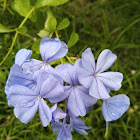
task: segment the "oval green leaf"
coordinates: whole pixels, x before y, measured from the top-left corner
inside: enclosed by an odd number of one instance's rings
[[[1,24],[0,25],[0,33],[1,33],[14,32],[16,30],[14,29],[10,29]]]
[[[77,33],[73,32],[72,33],[70,37],[70,39],[68,43],[68,48],[72,47],[74,45],[78,42],[79,38],[79,35]]]
[[[35,5],[36,8],[38,8],[46,6],[58,6],[63,4],[67,2],[69,0],[38,0]]]
[[[61,30],[67,28],[69,26],[70,22],[68,18],[64,18],[66,19],[63,19],[59,25],[57,26],[57,30]]]
[[[21,16],[26,17],[26,16],[29,12],[31,10],[30,1],[31,0],[14,0],[14,8]]]

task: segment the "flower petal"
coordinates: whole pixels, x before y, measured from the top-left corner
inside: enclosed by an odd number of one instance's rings
[[[33,81],[33,79],[32,75],[23,73],[22,68],[19,66],[15,64],[11,67],[9,75],[7,82],[7,84],[10,88],[10,86],[18,84],[19,85],[23,85],[29,87],[30,87],[36,83]]]
[[[36,85],[35,91],[36,93],[40,93],[41,92],[41,88],[43,84],[46,80],[47,79],[49,79],[49,77],[52,77],[50,74],[44,71],[39,70],[34,73],[34,78],[33,76],[35,83],[36,81],[37,87]],[[48,83],[47,87],[49,85]]]
[[[79,71],[82,67],[81,59],[77,59],[74,65],[73,76],[73,81],[74,85],[75,85],[79,84],[78,75]]]
[[[130,104],[130,100],[129,97],[123,94],[119,94],[121,95],[117,95],[109,98],[105,100],[104,101],[102,107],[102,109],[101,110],[105,120],[108,121],[113,121],[119,119],[128,109]]]
[[[51,112],[54,112],[55,111],[57,107],[57,103],[55,104],[51,107],[50,106]]]
[[[96,104],[97,100],[97,99],[89,95],[89,89],[86,88],[82,86],[77,86],[77,88],[76,89],[83,99],[84,102],[86,107],[92,106],[92,105]]]
[[[11,105],[15,107],[23,104],[25,105],[37,98],[37,96],[38,94],[34,92],[30,89],[24,86],[20,85],[13,85],[15,86],[11,86],[9,93],[9,97],[8,95],[7,97]]]
[[[105,87],[99,79],[95,77],[93,80],[92,84],[89,89],[89,94],[93,97],[99,99],[106,99],[110,97],[109,93],[108,92]]]
[[[63,80],[71,85],[73,85],[73,80],[74,80],[73,76],[74,66],[72,64],[67,63],[59,65],[55,68],[60,75]]]
[[[30,122],[32,120],[36,113],[38,109],[38,105],[39,103],[37,99],[34,103],[34,104],[31,105],[33,106],[30,106],[26,107],[28,106],[24,107],[25,106],[19,107],[15,107],[14,109],[14,113],[17,118],[22,122],[26,124]]]
[[[22,68],[25,73],[35,74],[33,73],[36,72],[36,71],[41,69],[41,68],[45,63],[45,62],[38,60],[35,59],[31,59],[23,63]]]
[[[43,70],[54,76],[56,80],[57,78],[58,82],[59,80],[60,82],[63,86],[63,81],[59,73],[49,64],[44,64],[41,68],[40,70]]]
[[[39,108],[39,116],[43,126],[46,127],[48,126],[52,119],[52,113],[50,109],[43,99],[43,98],[40,99]]]
[[[81,96],[77,90],[75,89],[77,88],[73,88],[71,94],[69,95],[68,102],[68,108],[71,113],[75,116],[85,116],[86,114],[86,108],[83,100]]]
[[[82,65],[84,69],[92,73],[96,72],[95,71],[95,60],[93,54],[91,50],[91,48],[87,48],[82,54]]]
[[[60,121],[58,120],[61,119],[65,118],[67,114],[62,111],[58,106],[55,111],[52,112],[53,118],[54,121],[56,122]]]
[[[91,129],[91,127],[87,126],[89,127],[85,126],[85,123],[80,119],[76,117],[72,116],[71,115],[70,123],[72,123],[74,130],[80,134],[83,134],[88,135],[88,134],[85,130]]]
[[[121,84],[121,83],[123,79],[123,74],[119,72],[103,72],[105,73],[100,73],[97,75],[100,80],[104,85],[112,90],[115,90],[116,91],[120,89],[122,85]]]
[[[63,126],[59,131],[58,136],[57,134],[57,139],[55,140],[72,140],[72,136],[70,132],[66,127],[67,126]]]
[[[23,63],[24,62],[30,58],[32,54],[32,51],[30,50],[25,49],[21,49],[16,53],[15,60],[15,64],[18,64],[20,67]]]
[[[52,122],[51,124],[53,131],[53,132],[58,133],[59,133],[59,130],[63,127],[63,123],[61,122],[56,122],[58,123]]]
[[[57,38],[52,39],[48,37],[43,37],[40,43],[40,52],[43,60],[47,62],[48,63],[52,62],[53,61],[58,60],[62,58],[67,54],[68,50],[68,48],[65,42],[61,41]]]
[[[50,74],[47,78],[47,80],[43,83],[41,88],[40,95],[44,98],[50,99],[48,100],[52,103],[56,103],[61,101],[68,97],[69,93],[68,94],[64,93],[64,89],[62,84],[61,86],[61,83],[51,75]]]
[[[108,49],[105,49],[105,50],[101,52],[98,58],[96,66],[96,73],[100,73],[106,70],[111,67],[116,60],[117,60],[117,56]]]
[[[78,77],[79,81],[84,87],[89,88],[92,83],[94,76],[93,78],[93,74],[92,74],[86,70],[82,69],[79,69],[79,72]]]

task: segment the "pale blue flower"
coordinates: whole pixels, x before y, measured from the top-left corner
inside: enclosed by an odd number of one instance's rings
[[[104,100],[102,106],[101,110],[104,118],[106,122],[107,121],[113,121],[119,119],[128,109],[130,104],[130,100],[129,97],[123,94],[119,94],[121,95],[117,95]]]
[[[68,108],[71,113],[75,116],[85,116],[87,112],[86,107],[88,107],[94,105],[96,103],[97,99],[94,98],[88,94],[88,89],[84,87],[81,85],[80,84],[78,80],[78,71],[80,68],[80,60],[77,60],[74,66],[68,63],[59,65],[55,68],[58,72],[63,80],[67,83],[71,85],[67,86],[64,87],[65,93],[66,94],[69,96],[68,99]]]
[[[98,58],[96,66],[94,57],[90,48],[88,48],[82,53],[82,57],[81,64],[82,62],[82,67],[79,71],[79,75],[78,77],[79,81],[84,87],[89,88],[89,94],[93,97],[97,98],[98,99],[106,99],[110,97],[109,93],[111,89],[116,91],[120,89],[121,87],[121,83],[123,79],[123,74],[118,72],[103,72],[106,70],[111,67],[112,64],[116,61],[117,57],[117,56],[110,51],[111,50],[106,49],[103,51],[101,53]]]
[[[87,126],[85,126],[85,123],[80,119],[72,115],[68,114],[68,115],[70,119],[70,123],[68,125],[65,121],[61,122],[53,123],[51,124],[53,131],[53,132],[57,133],[57,140],[72,140],[72,137],[71,132],[73,129],[80,134],[88,135],[88,134],[85,130],[91,129],[91,127]]]
[[[72,140],[72,135],[71,134],[72,128],[70,124],[65,124],[62,122],[56,122],[58,123],[53,123],[51,124],[53,131],[53,132],[57,133],[57,137],[56,140]]]
[[[33,90],[25,86],[21,85],[15,85],[11,86],[9,90],[9,94],[7,97],[7,98],[12,106],[16,108],[14,108],[14,113],[17,118],[22,122],[27,124],[34,116],[39,108],[39,115],[43,126],[45,127],[49,124],[52,119],[52,112],[51,110],[45,102],[44,99],[48,99],[51,103],[56,103],[61,101],[65,99],[65,96],[63,87],[60,82],[51,75],[49,73],[42,71],[37,71],[34,75],[34,80],[36,84],[36,85]]]
[[[24,70],[25,71],[34,73],[35,71],[40,70],[44,70],[48,72],[53,75],[54,75],[59,78],[58,74],[57,73],[54,69],[49,63],[60,59],[64,57],[67,53],[68,52],[68,48],[65,42],[61,41],[57,38],[52,39],[48,37],[43,37],[40,43],[40,51],[43,61],[38,60],[34,59],[30,59],[30,60],[25,62],[22,67]]]
[[[88,135],[88,133],[84,130],[88,130],[92,128],[88,126],[85,126],[85,123],[79,118],[74,116],[70,116],[70,124],[71,124],[73,129],[80,134]]]

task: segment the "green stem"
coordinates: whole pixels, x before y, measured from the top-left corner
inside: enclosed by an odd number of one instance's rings
[[[1,66],[5,61],[11,52],[13,48],[18,35],[18,33],[17,31],[14,37],[13,41],[8,52],[1,62],[0,65]],[[27,20],[31,14],[34,10],[36,8],[33,7],[29,12],[22,22],[19,26],[19,28],[21,28]]]
[[[68,56],[66,54],[66,57],[70,63],[74,65],[74,64]]]
[[[56,37],[59,38],[58,32],[56,31],[55,30]]]
[[[1,62],[0,65],[1,66],[5,61],[11,52],[14,46],[16,39],[18,35],[17,31],[14,37],[13,41],[10,48],[8,52]]]
[[[110,123],[106,121],[106,130],[104,138],[105,136],[105,140],[106,139],[108,135],[109,124]]]
[[[34,10],[36,8],[33,7],[29,12],[22,22],[19,26],[19,28],[21,28],[29,17]]]

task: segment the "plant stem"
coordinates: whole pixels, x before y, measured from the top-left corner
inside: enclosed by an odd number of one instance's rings
[[[65,99],[65,113],[67,113],[67,105],[68,99]],[[66,124],[66,116],[63,120],[63,124]]]
[[[8,52],[1,62],[0,65],[1,66],[5,61],[11,52],[13,48],[18,35],[17,31],[14,37],[13,41],[10,48]]]
[[[68,56],[66,54],[66,57],[70,63],[74,65],[74,64]]]
[[[8,52],[1,62],[0,65],[1,66],[5,61],[11,52],[13,48],[18,35],[18,33],[17,31],[14,37],[13,41]],[[34,10],[36,8],[33,7],[29,12],[22,22],[21,23],[18,28],[21,28],[27,20],[31,14]]]
[[[110,122],[106,121],[106,129],[105,136],[103,137],[107,138],[108,135],[109,123]]]
[[[58,32],[56,31],[55,30],[56,37],[59,38]]]
[[[19,26],[19,28],[21,28],[29,17],[34,10],[36,8],[33,7],[29,12],[22,22]]]

